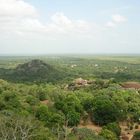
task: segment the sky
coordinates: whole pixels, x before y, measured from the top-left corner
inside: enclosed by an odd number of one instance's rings
[[[12,54],[11,55],[18,54],[16,55],[25,54],[66,54],[70,53],[75,54],[108,54],[112,53],[131,54],[140,54],[140,0],[0,0],[0,55]]]

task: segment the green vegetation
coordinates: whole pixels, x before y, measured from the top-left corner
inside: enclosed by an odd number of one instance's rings
[[[29,83],[33,82],[36,83],[49,82],[53,82],[53,83],[60,80],[61,78],[62,80],[65,74],[63,71],[63,73],[60,71],[56,69],[50,65],[43,62],[44,61],[39,60],[35,59],[37,60],[33,60],[23,64],[19,64],[15,69],[10,69],[4,70],[3,68],[4,73],[2,73],[2,78],[13,82],[31,82]]]
[[[100,134],[102,136],[106,139],[109,140],[117,140],[117,138],[115,134],[111,131],[107,129],[103,129]]]
[[[10,58],[6,57],[2,57],[0,63],[0,140],[79,140],[120,140],[121,130],[120,123],[123,122],[127,124],[129,130],[135,132],[133,140],[139,139],[139,132],[134,131],[139,130],[140,118],[140,90],[133,88],[123,88],[121,85],[125,82],[140,82],[139,71],[140,73],[140,66],[138,61],[139,57],[134,56],[126,57],[120,57],[120,61],[118,57],[88,57],[84,56],[74,57],[64,57],[60,56],[54,57],[51,56],[46,58],[44,57],[34,58],[14,57]],[[101,130],[86,128],[87,125],[99,127]]]
[[[115,133],[113,134],[116,134],[117,138],[118,136],[118,139],[121,134],[121,129],[118,123],[114,122],[115,123],[110,123],[103,127],[103,129],[106,129],[111,131]]]
[[[140,138],[140,131],[138,131],[136,132],[135,133],[133,137],[132,140],[139,140]]]

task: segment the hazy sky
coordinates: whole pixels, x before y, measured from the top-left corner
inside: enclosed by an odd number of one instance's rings
[[[140,0],[0,0],[0,54],[29,54],[68,53],[140,53]]]

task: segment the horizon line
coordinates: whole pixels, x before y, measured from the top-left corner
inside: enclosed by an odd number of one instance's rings
[[[30,57],[35,56],[62,56],[69,55],[67,56],[74,55],[78,55],[79,56],[84,55],[82,56],[91,55],[89,56],[94,55],[103,55],[108,56],[109,55],[120,56],[124,56],[122,55],[127,56],[134,56],[139,55],[140,57],[140,53],[50,53],[46,54],[48,53],[43,54],[39,53],[41,54],[37,53],[39,54],[35,53],[37,54],[26,54],[22,53],[24,54],[20,54],[14,53],[16,54],[8,53],[6,54],[0,54],[0,57],[7,56],[13,57],[16,56],[14,57],[18,56],[21,57],[19,56],[23,57],[26,56]]]

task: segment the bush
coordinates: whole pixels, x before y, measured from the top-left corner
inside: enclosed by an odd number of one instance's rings
[[[79,124],[80,120],[80,113],[74,111],[70,111],[67,115],[68,125],[71,126],[77,126]]]
[[[138,132],[135,132],[133,137],[132,140],[140,140],[140,131],[136,131]]]
[[[39,107],[38,108],[36,112],[36,117],[40,120],[46,122],[48,121],[49,115],[48,107],[47,106],[43,106],[43,105]]]
[[[101,136],[96,135],[95,132],[90,129],[84,128],[74,128],[72,131],[72,133],[75,134],[73,135],[78,137],[78,140],[107,140],[105,139]],[[77,138],[75,139],[76,140],[77,140]]]
[[[3,110],[5,107],[6,106],[5,102],[1,99],[0,100],[0,110]]]
[[[100,136],[103,136],[105,139],[110,140],[118,140],[116,134],[111,131],[106,129],[102,129],[101,134],[100,132]]]
[[[42,101],[46,100],[46,93],[44,91],[40,91],[36,94],[39,94],[37,95],[40,101]]]
[[[138,129],[139,127],[139,125],[135,125],[135,129]]]
[[[103,129],[106,129],[111,131],[116,134],[117,138],[118,136],[118,139],[121,133],[121,129],[118,123],[114,122],[115,123],[110,123],[103,127]]]
[[[58,113],[60,114],[56,113],[51,113],[50,118],[50,123],[49,121],[48,126],[53,127],[57,127],[59,123],[59,126],[63,126],[64,125],[64,121],[65,117],[64,119],[64,114],[60,113],[62,114]]]
[[[30,95],[26,97],[26,102],[30,104],[31,105],[35,105],[40,102],[34,97]]]
[[[92,97],[84,99],[82,103],[85,110],[90,113],[91,112],[94,105],[93,97],[91,98]]]
[[[130,128],[130,130],[133,130],[133,125],[131,125]]]
[[[4,107],[5,104],[5,109],[16,110],[17,110],[21,109],[21,105],[16,93],[14,93],[10,91],[4,91],[2,94],[1,100],[4,102],[0,105],[3,107]]]

